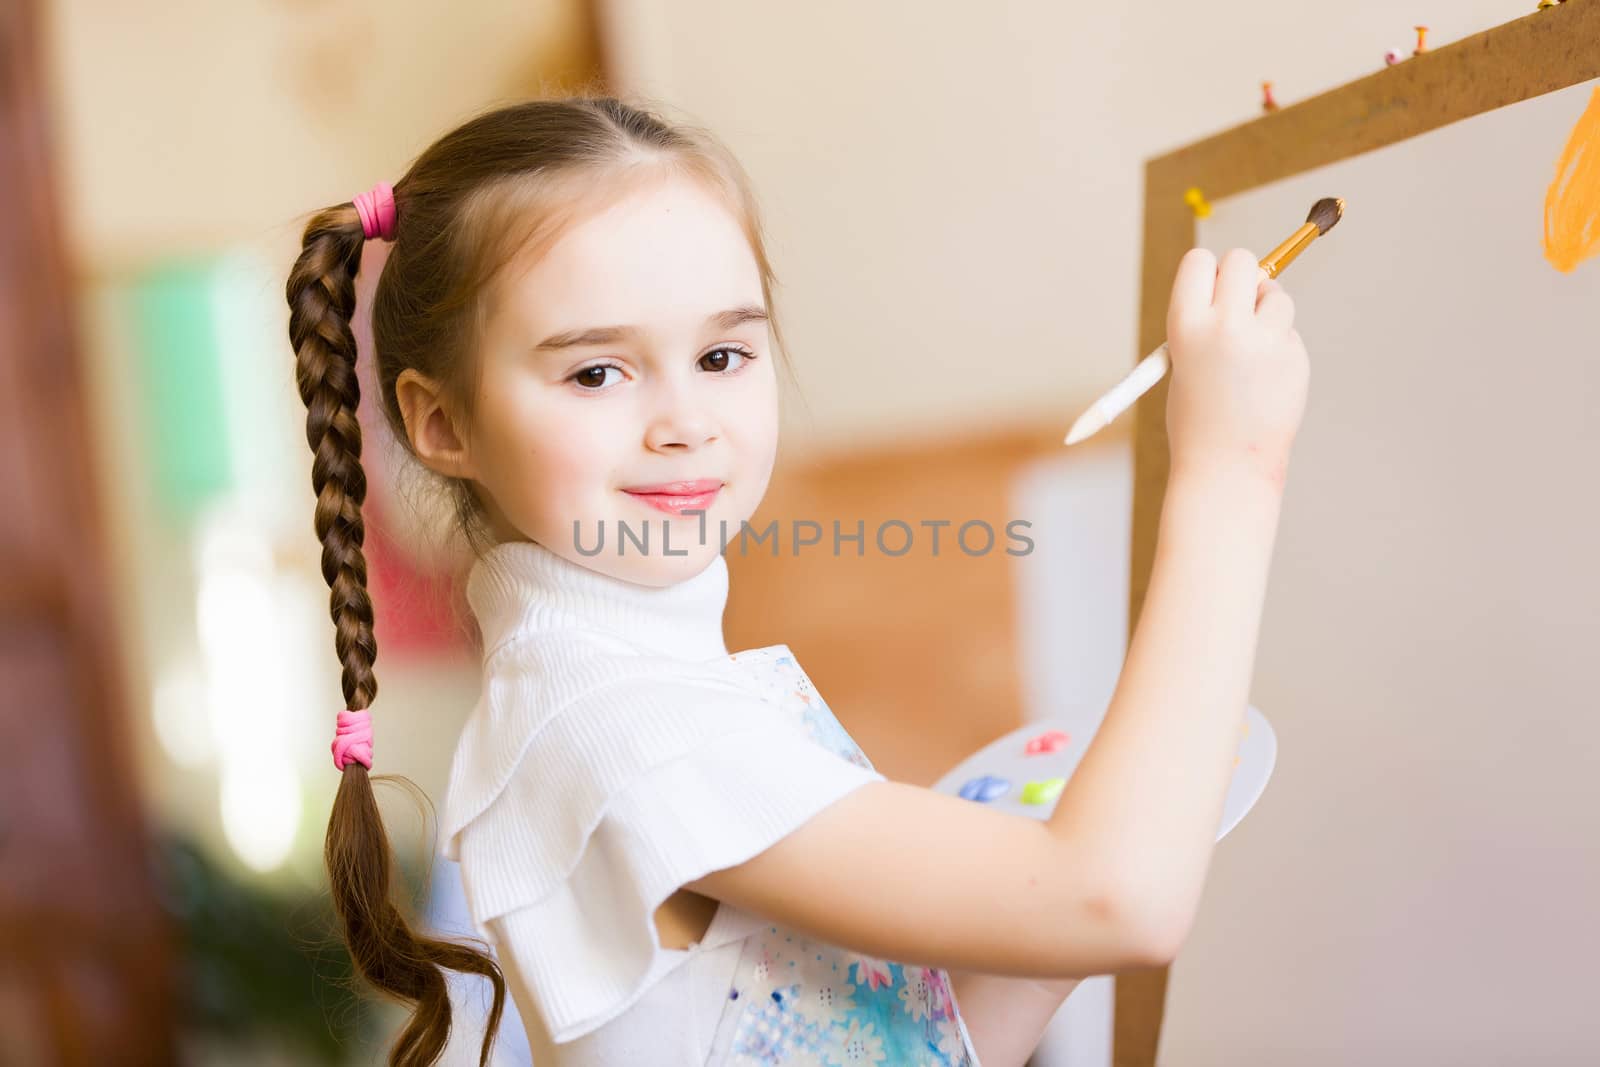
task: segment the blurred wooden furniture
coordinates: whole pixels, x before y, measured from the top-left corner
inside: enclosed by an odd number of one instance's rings
[[[110,625],[109,582],[93,483],[72,312],[71,283],[57,216],[37,0],[0,4],[0,199],[6,206],[5,240],[0,243],[0,500],[0,795],[0,1061],[8,1066],[178,1063],[170,1006],[170,945],[151,879]]]

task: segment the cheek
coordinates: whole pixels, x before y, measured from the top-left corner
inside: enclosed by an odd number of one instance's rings
[[[571,447],[571,440],[545,440],[535,443],[525,463],[527,477],[521,491],[527,495],[530,505],[563,518],[581,508],[593,491],[595,472],[592,456],[587,459],[580,450]]]
[[[748,462],[757,462],[775,452],[779,425],[779,408],[776,384],[771,381],[752,382],[753,387],[748,396],[741,399],[730,415],[730,427],[743,452],[748,456]]]
[[[739,408],[729,427],[734,456],[734,471],[739,483],[742,506],[746,512],[753,512],[768,486],[775,462],[778,442],[779,413],[775,397],[759,395]]]
[[[776,449],[776,416],[751,412],[742,414],[739,423],[734,429],[733,438],[737,445],[738,459],[741,465],[751,468],[764,466],[769,463]]]
[[[582,405],[531,405],[517,413],[504,438],[509,442],[502,474],[508,478],[512,490],[530,505],[564,514],[573,507],[587,504],[608,485],[614,466],[610,453],[616,449],[616,434],[597,413],[585,411]]]

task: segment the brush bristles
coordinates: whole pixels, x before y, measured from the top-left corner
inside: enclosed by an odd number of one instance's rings
[[[1342,216],[1344,205],[1342,198],[1323,198],[1315,203],[1307,217],[1307,221],[1317,226],[1319,236],[1323,235],[1337,223]]]

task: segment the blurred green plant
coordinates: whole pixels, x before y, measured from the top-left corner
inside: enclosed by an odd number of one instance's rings
[[[159,836],[154,847],[155,878],[178,939],[180,1027],[213,1043],[223,1042],[243,1048],[275,1047],[291,1054],[295,1063],[338,1064],[351,1061],[356,1050],[372,1048],[379,1036],[378,1002],[359,993],[349,956],[340,938],[327,892],[283,893],[231,876],[191,840],[169,832]]]

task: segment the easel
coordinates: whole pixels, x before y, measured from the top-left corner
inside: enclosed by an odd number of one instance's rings
[[[1600,0],[1571,0],[1557,7],[1543,10],[1401,62],[1389,68],[1147,161],[1138,354],[1149,352],[1162,342],[1172,280],[1181,256],[1196,243],[1195,216],[1183,194],[1194,186],[1214,201],[1417,136],[1444,125],[1600,77]],[[1167,382],[1164,378],[1137,405],[1129,606],[1130,639],[1147,591],[1169,469],[1165,417]],[[1165,968],[1117,976],[1113,1055],[1115,1067],[1154,1067],[1170,972]]]

